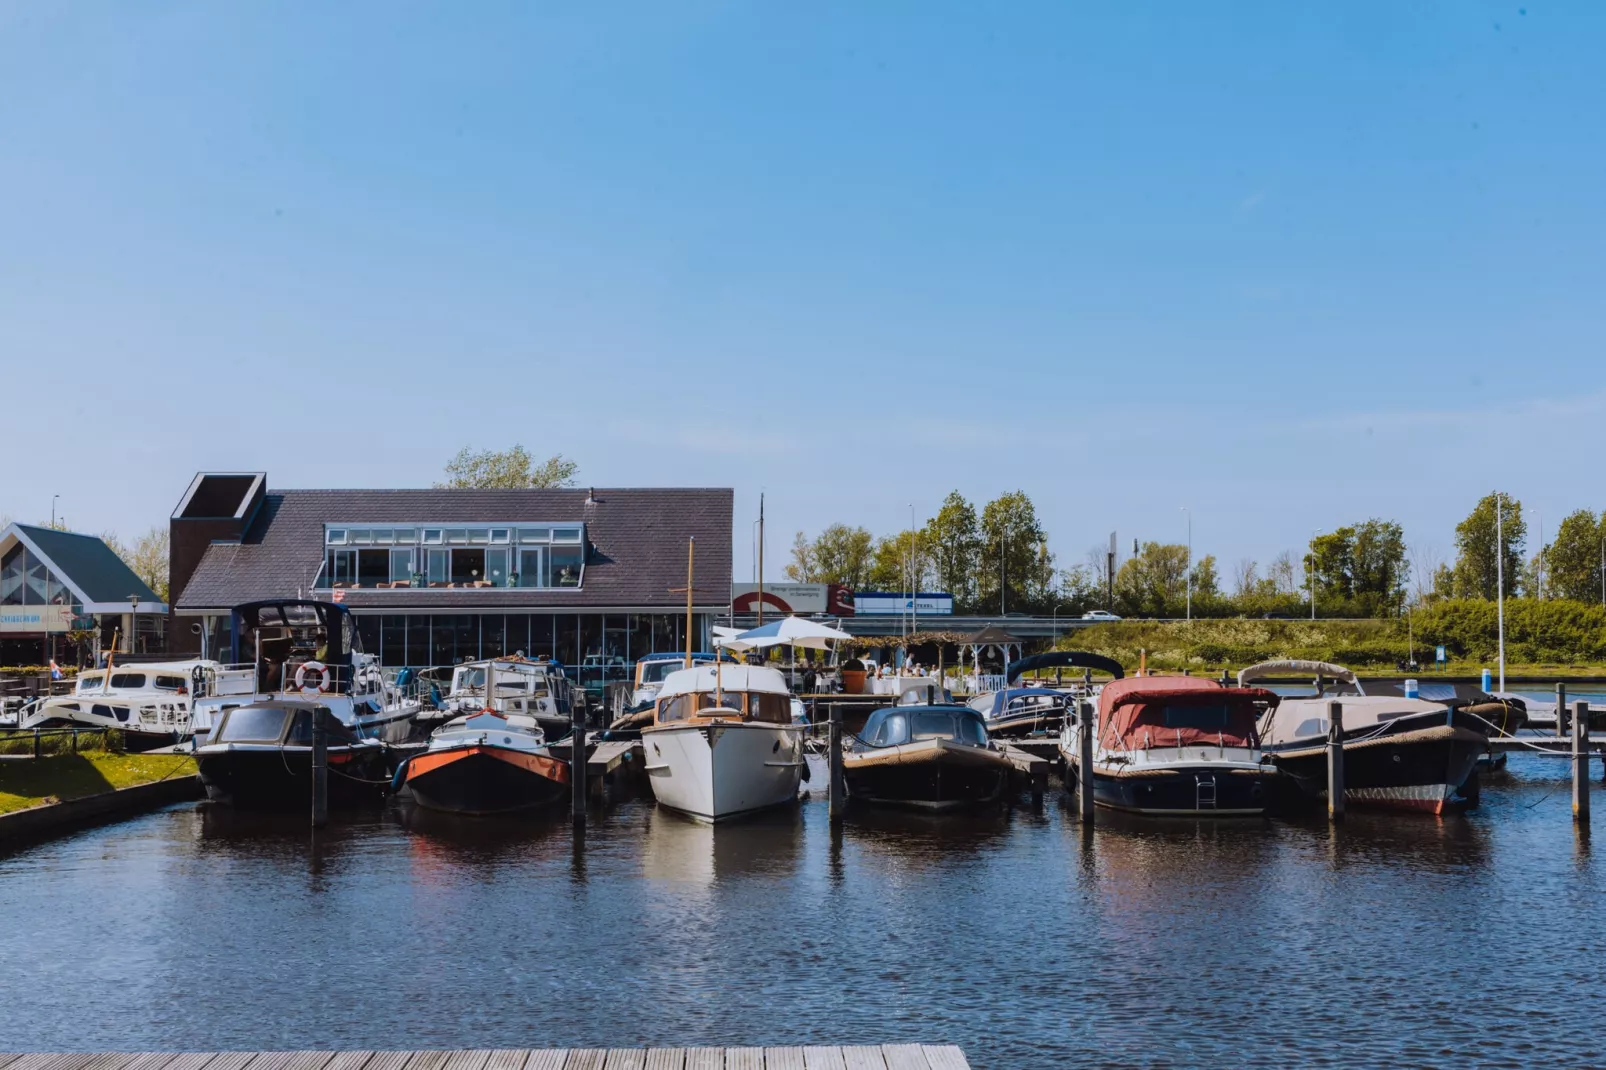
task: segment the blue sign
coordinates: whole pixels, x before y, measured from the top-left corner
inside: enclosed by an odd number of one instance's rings
[[[1436,661],[1441,664],[1445,663],[1447,659],[1446,654],[1446,648],[1443,644],[1436,647]]]

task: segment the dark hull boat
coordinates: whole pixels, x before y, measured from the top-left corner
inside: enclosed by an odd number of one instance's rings
[[[1174,761],[1163,768],[1129,770],[1121,766],[1095,766],[1093,784],[1095,804],[1113,809],[1146,814],[1180,816],[1254,816],[1264,814],[1276,802],[1277,770],[1266,767],[1225,767],[1220,763],[1208,763],[1192,766]],[[1074,785],[1075,773],[1072,765],[1070,773]]]
[[[1400,717],[1380,725],[1345,731],[1344,752],[1345,803],[1370,807],[1439,813],[1459,805],[1457,798],[1488,748],[1488,735],[1479,722],[1458,710],[1440,710],[1432,713]],[[1267,749],[1277,766],[1297,785],[1302,795],[1309,800],[1325,799],[1328,792],[1326,741],[1321,739]]]
[[[199,774],[210,800],[243,809],[287,810],[310,806],[312,788],[312,751],[314,724],[324,736],[327,759],[327,799],[332,808],[381,799],[389,781],[390,746],[378,740],[359,738],[353,729],[336,718],[329,708],[307,699],[276,699],[227,709],[206,743],[194,748]]]
[[[1346,805],[1439,814],[1469,801],[1475,790],[1469,783],[1480,759],[1488,753],[1490,736],[1512,731],[1527,716],[1519,703],[1502,703],[1481,692],[1434,685],[1419,689],[1387,682],[1359,681],[1351,670],[1327,663],[1283,660],[1253,665],[1239,672],[1239,682],[1300,673],[1314,680],[1314,697],[1285,697],[1262,726],[1264,749],[1280,770],[1297,786],[1299,798],[1309,803],[1328,797],[1327,748],[1329,707],[1336,702],[1341,710]]]
[[[568,764],[549,755],[486,744],[471,744],[435,750],[416,756],[407,763],[405,781],[417,804],[432,810],[463,814],[482,815],[515,812],[560,802],[569,796],[570,773]]]
[[[843,756],[843,771],[850,797],[865,802],[941,810],[995,801],[1004,796],[1013,768],[1006,756],[990,746],[980,713],[966,706],[911,705],[882,708],[871,715],[858,744]]]
[[[262,810],[292,810],[310,806],[312,786],[311,748],[290,746],[254,746],[222,744],[215,753],[197,753],[199,775],[209,800],[241,809]],[[331,807],[357,806],[382,799],[387,781],[387,747],[368,743],[356,746],[329,746],[328,751],[327,801]]]

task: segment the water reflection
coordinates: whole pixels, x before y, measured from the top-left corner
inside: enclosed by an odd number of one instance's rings
[[[796,870],[801,853],[805,826],[802,806],[790,805],[714,825],[700,822],[663,807],[651,806],[641,844],[641,874],[650,880],[680,885],[685,892],[712,889],[716,884],[746,877],[785,878]]]

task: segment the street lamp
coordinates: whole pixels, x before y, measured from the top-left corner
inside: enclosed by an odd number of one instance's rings
[[[1057,627],[1057,613],[1059,608],[1062,608],[1068,604],[1060,603],[1054,606],[1051,615],[1051,630],[1054,641],[1057,641],[1058,636]]]
[[[1186,608],[1186,619],[1191,621],[1191,510],[1186,506],[1181,506],[1181,510],[1187,515],[1187,558],[1185,562]]]
[[[52,497],[51,526],[53,530],[56,526],[56,505],[60,495],[55,493]]]
[[[128,634],[128,654],[135,654],[135,634],[137,630],[137,609],[140,599],[139,593],[130,593],[127,597],[131,606]]]

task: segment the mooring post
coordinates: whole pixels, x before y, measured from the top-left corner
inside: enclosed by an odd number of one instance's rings
[[[78,735],[75,725],[72,729],[72,737],[71,741],[72,753],[76,755],[78,752]]]
[[[1092,822],[1095,808],[1092,771],[1093,757],[1093,732],[1094,704],[1085,700],[1079,703],[1077,793],[1079,818],[1085,822]]]
[[[327,734],[318,716],[319,710],[315,709],[310,712],[313,719],[311,757],[311,823],[313,828],[323,828],[328,822],[328,783]]]
[[[570,740],[570,774],[572,793],[572,817],[575,825],[579,827],[585,825],[587,813],[587,752],[585,723],[580,713],[575,711]]]
[[[40,729],[36,727],[33,731],[33,758],[37,759],[41,757],[40,737]]]
[[[1345,806],[1345,788],[1343,739],[1342,703],[1332,700],[1329,704],[1329,727],[1327,747],[1328,797],[1328,811],[1331,820],[1337,821],[1342,819]]]
[[[1558,682],[1555,686],[1556,695],[1555,700],[1555,712],[1556,716],[1555,733],[1556,738],[1562,738],[1566,735],[1564,729],[1566,718],[1566,687],[1564,683]]]
[[[828,797],[829,820],[839,823],[845,811],[846,795],[843,767],[843,722],[841,704],[832,703],[829,710],[827,757],[829,774]]]
[[[1588,732],[1589,724],[1589,704],[1581,700],[1574,704],[1572,722],[1572,747],[1573,813],[1575,820],[1587,824],[1589,820],[1589,783],[1588,770],[1589,748]]]

